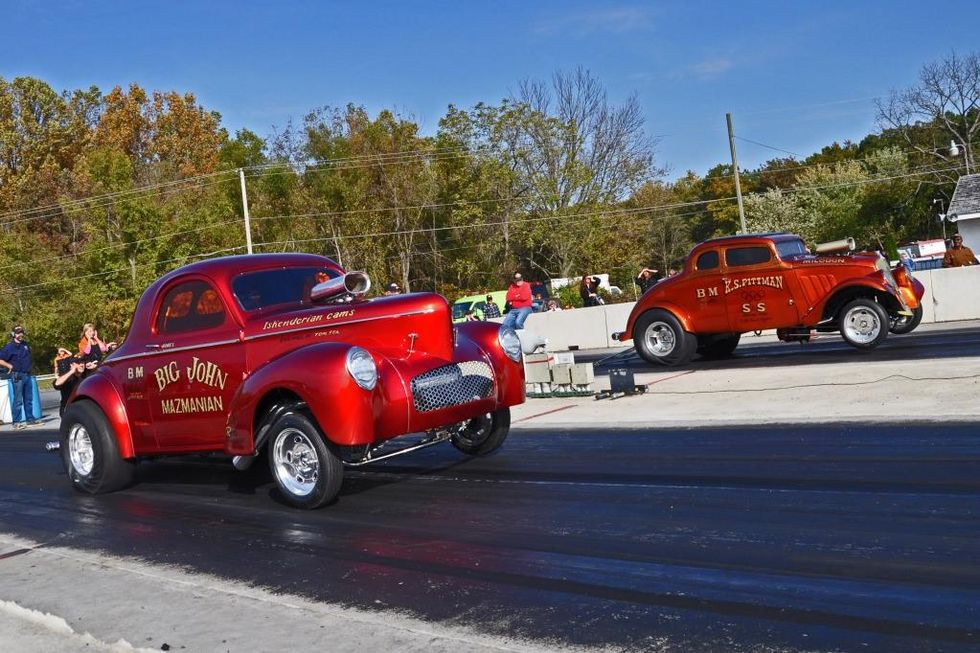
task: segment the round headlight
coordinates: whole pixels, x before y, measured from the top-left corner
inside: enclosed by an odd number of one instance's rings
[[[373,358],[367,351],[362,348],[354,346],[350,349],[346,356],[346,367],[349,373],[358,386],[366,390],[371,390],[375,387],[378,377],[377,367]]]
[[[520,338],[514,329],[502,326],[498,331],[498,341],[505,354],[513,361],[518,362],[521,360],[522,350]]]

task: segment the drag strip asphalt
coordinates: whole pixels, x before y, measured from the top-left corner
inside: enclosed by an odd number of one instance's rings
[[[310,513],[285,507],[261,473],[239,474],[220,459],[169,459],[141,464],[139,483],[122,492],[96,497],[78,495],[69,486],[56,455],[42,451],[51,430],[0,436],[0,531],[49,545],[112,554],[201,572],[327,603],[401,615],[557,648],[572,645],[619,650],[966,651],[980,648],[980,438],[975,423],[685,428],[677,429],[515,430],[500,452],[484,459],[468,459],[447,445],[347,473],[338,502]],[[29,549],[0,564],[30,559]]]

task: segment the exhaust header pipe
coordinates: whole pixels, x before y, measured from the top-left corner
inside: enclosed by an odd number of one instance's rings
[[[853,238],[849,237],[848,238],[817,244],[815,248],[815,254],[828,254],[852,251],[856,248],[856,244]]]
[[[348,294],[358,298],[367,293],[371,287],[371,282],[366,272],[349,272],[343,275],[323,282],[314,286],[311,291],[311,299],[315,302],[324,301],[339,295]]]

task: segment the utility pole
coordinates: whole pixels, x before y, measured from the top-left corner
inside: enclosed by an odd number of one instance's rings
[[[726,117],[734,178],[740,219],[741,233],[747,233],[742,195],[740,185],[740,180],[736,155],[731,113],[726,113]]]
[[[250,224],[250,218],[247,197],[244,172],[243,168],[239,168],[242,200],[246,238],[247,254],[252,254],[253,252]]]

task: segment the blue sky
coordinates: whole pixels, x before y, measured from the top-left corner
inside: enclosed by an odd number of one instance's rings
[[[913,83],[921,66],[957,50],[964,53],[979,47],[980,3],[973,1],[672,2],[476,1],[436,2],[251,2],[247,1],[71,2],[8,0],[3,11],[4,34],[0,42],[0,77],[37,76],[61,90],[96,85],[104,91],[134,82],[148,89],[192,91],[207,108],[219,111],[229,131],[245,127],[263,135],[321,105],[362,104],[373,112],[388,106],[413,117],[431,134],[449,103],[466,108],[480,101],[494,103],[513,92],[522,78],[547,78],[557,69],[589,68],[604,84],[613,103],[635,94],[645,112],[647,133],[658,136],[657,163],[669,166],[671,179],[691,168],[700,174],[729,157],[724,114],[732,111],[737,136],[804,156],[835,140],[858,139],[875,128],[873,98]],[[782,153],[739,140],[740,167],[751,168]]]

